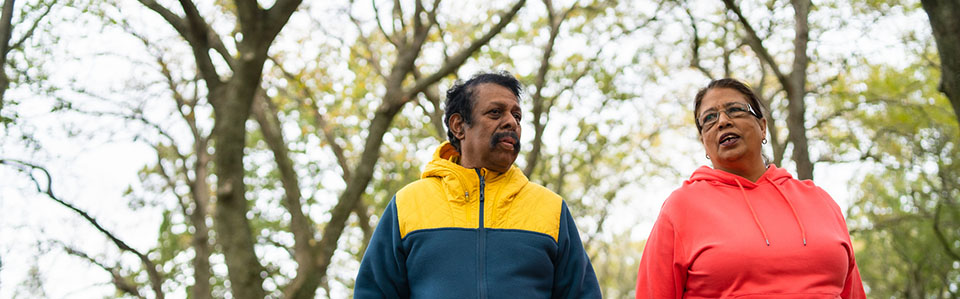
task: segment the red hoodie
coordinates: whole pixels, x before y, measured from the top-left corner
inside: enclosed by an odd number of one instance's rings
[[[704,166],[695,171],[691,177],[666,200],[645,246],[639,269],[636,298],[866,298],[845,221],[838,206],[826,192],[809,181],[797,181],[786,171],[771,165],[755,184],[739,176]]]

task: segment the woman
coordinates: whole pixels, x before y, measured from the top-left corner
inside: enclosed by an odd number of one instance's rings
[[[665,201],[645,247],[639,269],[636,298],[865,298],[864,292],[844,218],[838,206],[826,192],[809,181],[799,181],[784,170],[765,163],[761,148],[766,142],[766,120],[757,97],[749,87],[734,79],[714,80],[698,92],[695,102],[695,120],[706,155],[714,167],[702,166]]]

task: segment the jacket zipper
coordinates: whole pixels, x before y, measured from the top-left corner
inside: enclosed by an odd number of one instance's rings
[[[480,168],[477,168],[476,171],[479,178],[479,212],[478,243],[478,275],[479,279],[478,282],[479,298],[484,299],[486,298],[485,285],[485,235],[484,221],[485,179]]]

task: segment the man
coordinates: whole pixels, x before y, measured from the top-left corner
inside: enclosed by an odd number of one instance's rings
[[[530,182],[514,164],[519,152],[521,110],[519,102],[521,84],[508,73],[494,74],[477,74],[466,82],[459,82],[447,92],[445,119],[449,141],[439,147],[419,180],[401,189],[386,207],[361,263],[355,286],[355,298],[601,298],[599,286],[592,266],[582,246],[576,226],[562,198],[540,185]]]

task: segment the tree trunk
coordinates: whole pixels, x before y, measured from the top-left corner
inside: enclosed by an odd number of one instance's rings
[[[203,299],[208,299],[212,298],[210,279],[212,274],[209,259],[212,253],[209,238],[209,228],[206,223],[210,200],[210,188],[207,179],[209,175],[209,163],[210,157],[207,153],[207,141],[203,140],[197,140],[195,149],[196,159],[194,166],[195,177],[190,187],[192,197],[194,201],[194,208],[190,215],[190,220],[195,229],[192,240],[192,244],[195,254],[193,261],[194,283],[191,292],[192,298]]]
[[[746,39],[747,43],[758,55],[762,62],[767,64],[787,93],[788,105],[788,114],[787,118],[788,138],[789,143],[793,144],[793,159],[797,165],[798,179],[813,179],[813,165],[809,157],[808,144],[804,122],[805,107],[804,103],[806,78],[806,68],[809,62],[809,58],[806,53],[809,36],[808,17],[812,3],[808,0],[790,0],[795,12],[795,31],[793,68],[789,76],[783,73],[773,57],[762,44],[762,41],[750,23],[743,15],[739,7],[731,0],[723,0],[727,8],[737,16],[747,34]]]
[[[941,83],[939,89],[944,93],[951,103],[959,125],[960,123],[960,57],[956,54],[960,53],[960,2],[953,0],[921,0],[922,6],[930,20],[933,35],[936,41],[937,47],[941,61]]]
[[[809,60],[806,52],[809,39],[808,17],[812,3],[808,0],[792,0],[791,3],[794,7],[795,17],[794,60],[792,70],[789,78],[790,84],[786,86],[788,101],[788,109],[787,126],[789,131],[788,136],[793,146],[793,159],[796,163],[798,179],[803,180],[812,179],[814,166],[810,159],[809,154],[805,123],[805,105],[804,100],[806,93],[805,87],[807,74],[806,70]]]
[[[250,114],[254,97],[259,87],[269,47],[302,0],[277,0],[269,10],[262,9],[257,1],[245,0],[234,0],[237,26],[244,37],[237,45],[237,58],[229,56],[218,36],[205,21],[192,1],[180,1],[184,17],[180,16],[153,0],[138,0],[145,6],[156,12],[190,44],[201,77],[206,83],[209,101],[214,109],[214,126],[212,134],[215,149],[214,160],[217,183],[217,197],[214,217],[218,243],[222,249],[227,267],[232,295],[236,298],[264,298],[265,292],[262,285],[264,270],[254,250],[255,238],[247,218],[248,206],[245,194],[243,158],[246,138],[245,124]],[[211,56],[212,49],[222,56],[232,70],[232,75],[224,81],[214,66]]]
[[[254,250],[255,238],[247,217],[248,203],[245,197],[245,192],[243,160],[246,136],[245,123],[250,113],[252,94],[246,95],[243,91],[244,85],[258,86],[259,82],[243,82],[241,70],[220,90],[216,90],[211,93],[211,101],[214,105],[215,122],[212,134],[214,142],[215,152],[214,158],[217,181],[217,201],[214,216],[217,233],[217,240],[223,251],[233,294],[237,298],[264,298],[265,294],[262,287],[263,279],[261,275],[263,268]],[[213,97],[217,95],[224,95],[219,100]]]
[[[9,86],[9,80],[6,73],[7,55],[10,49],[9,44],[12,33],[12,22],[15,0],[5,0],[2,7],[2,15],[0,15],[0,112],[2,112],[5,96],[4,98],[5,92]]]

